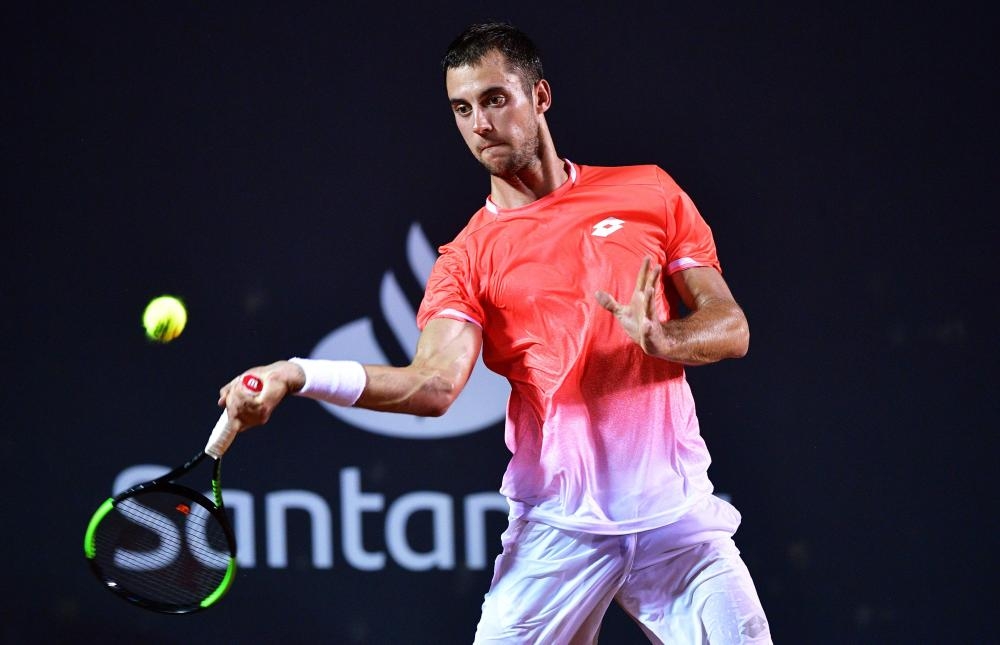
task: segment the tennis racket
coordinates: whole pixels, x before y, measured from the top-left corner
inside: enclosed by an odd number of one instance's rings
[[[85,532],[84,551],[93,572],[104,586],[129,602],[149,610],[171,614],[185,614],[209,608],[223,597],[232,584],[236,568],[236,540],[223,504],[220,476],[222,456],[235,438],[227,413],[223,412],[211,434],[205,448],[182,465],[159,477],[136,485],[106,500],[93,515]],[[176,481],[196,468],[207,456],[214,461],[211,481],[212,499]],[[256,377],[246,375],[242,384],[254,391],[260,391],[262,384]]]

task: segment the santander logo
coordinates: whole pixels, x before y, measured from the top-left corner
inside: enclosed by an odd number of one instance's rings
[[[331,414],[352,426],[381,435],[415,439],[435,439],[472,433],[485,429],[503,419],[510,388],[506,380],[486,368],[480,356],[470,378],[461,394],[445,415],[434,418],[371,411],[358,408],[342,407],[324,402],[319,403]],[[376,340],[370,317],[365,317],[344,325],[325,336],[312,351],[311,357],[317,359],[348,359],[371,364],[385,364],[389,362]],[[380,306],[382,314],[400,344],[412,359],[419,335],[415,322],[416,311],[407,299],[392,272],[388,271],[383,276],[380,288]],[[418,224],[414,223],[408,232],[406,246],[408,265],[421,285],[426,283],[437,255]]]

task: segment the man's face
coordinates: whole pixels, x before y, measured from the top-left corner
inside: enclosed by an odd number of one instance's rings
[[[493,176],[512,177],[525,167],[539,159],[539,134],[540,112],[537,108],[534,93],[526,94],[522,77],[507,67],[505,57],[496,51],[486,55],[477,65],[449,69],[446,74],[446,87],[457,125],[466,143],[474,155]]]

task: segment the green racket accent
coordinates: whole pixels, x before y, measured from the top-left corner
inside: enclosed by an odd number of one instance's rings
[[[221,484],[221,458],[217,461],[214,475],[212,481],[212,488],[214,499],[216,506],[223,507]]]
[[[97,526],[112,509],[114,505],[113,498],[108,498],[98,509],[92,517],[89,523],[85,534],[84,545],[84,549],[87,559],[94,559],[96,552],[94,540],[94,536]]]
[[[199,603],[201,608],[207,608],[217,602],[228,589],[232,582],[236,569],[236,563],[235,558],[231,558],[225,576],[215,591]]]

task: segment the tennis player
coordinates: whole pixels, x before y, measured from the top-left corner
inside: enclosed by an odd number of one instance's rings
[[[545,117],[554,100],[536,48],[526,35],[506,23],[473,24],[451,44],[443,61],[448,96],[458,128],[470,150],[491,175],[491,195],[452,242],[442,247],[417,315],[421,334],[412,364],[400,367],[296,358],[250,369],[222,388],[220,399],[240,430],[266,422],[280,401],[292,394],[376,410],[432,416],[443,415],[462,390],[481,351],[486,365],[511,381],[505,436],[511,458],[500,489],[510,502],[509,520],[475,637],[478,643],[594,643],[609,603],[618,602],[652,642],[703,644],[771,643],[769,627],[749,573],[732,539],[742,519],[735,507],[715,496],[707,471],[711,460],[702,436],[684,368],[746,355],[749,338],[748,323],[721,274],[712,232],[687,194],[658,166],[600,167],[577,164],[558,155]],[[256,395],[236,385],[248,372],[264,380],[264,391]]]

